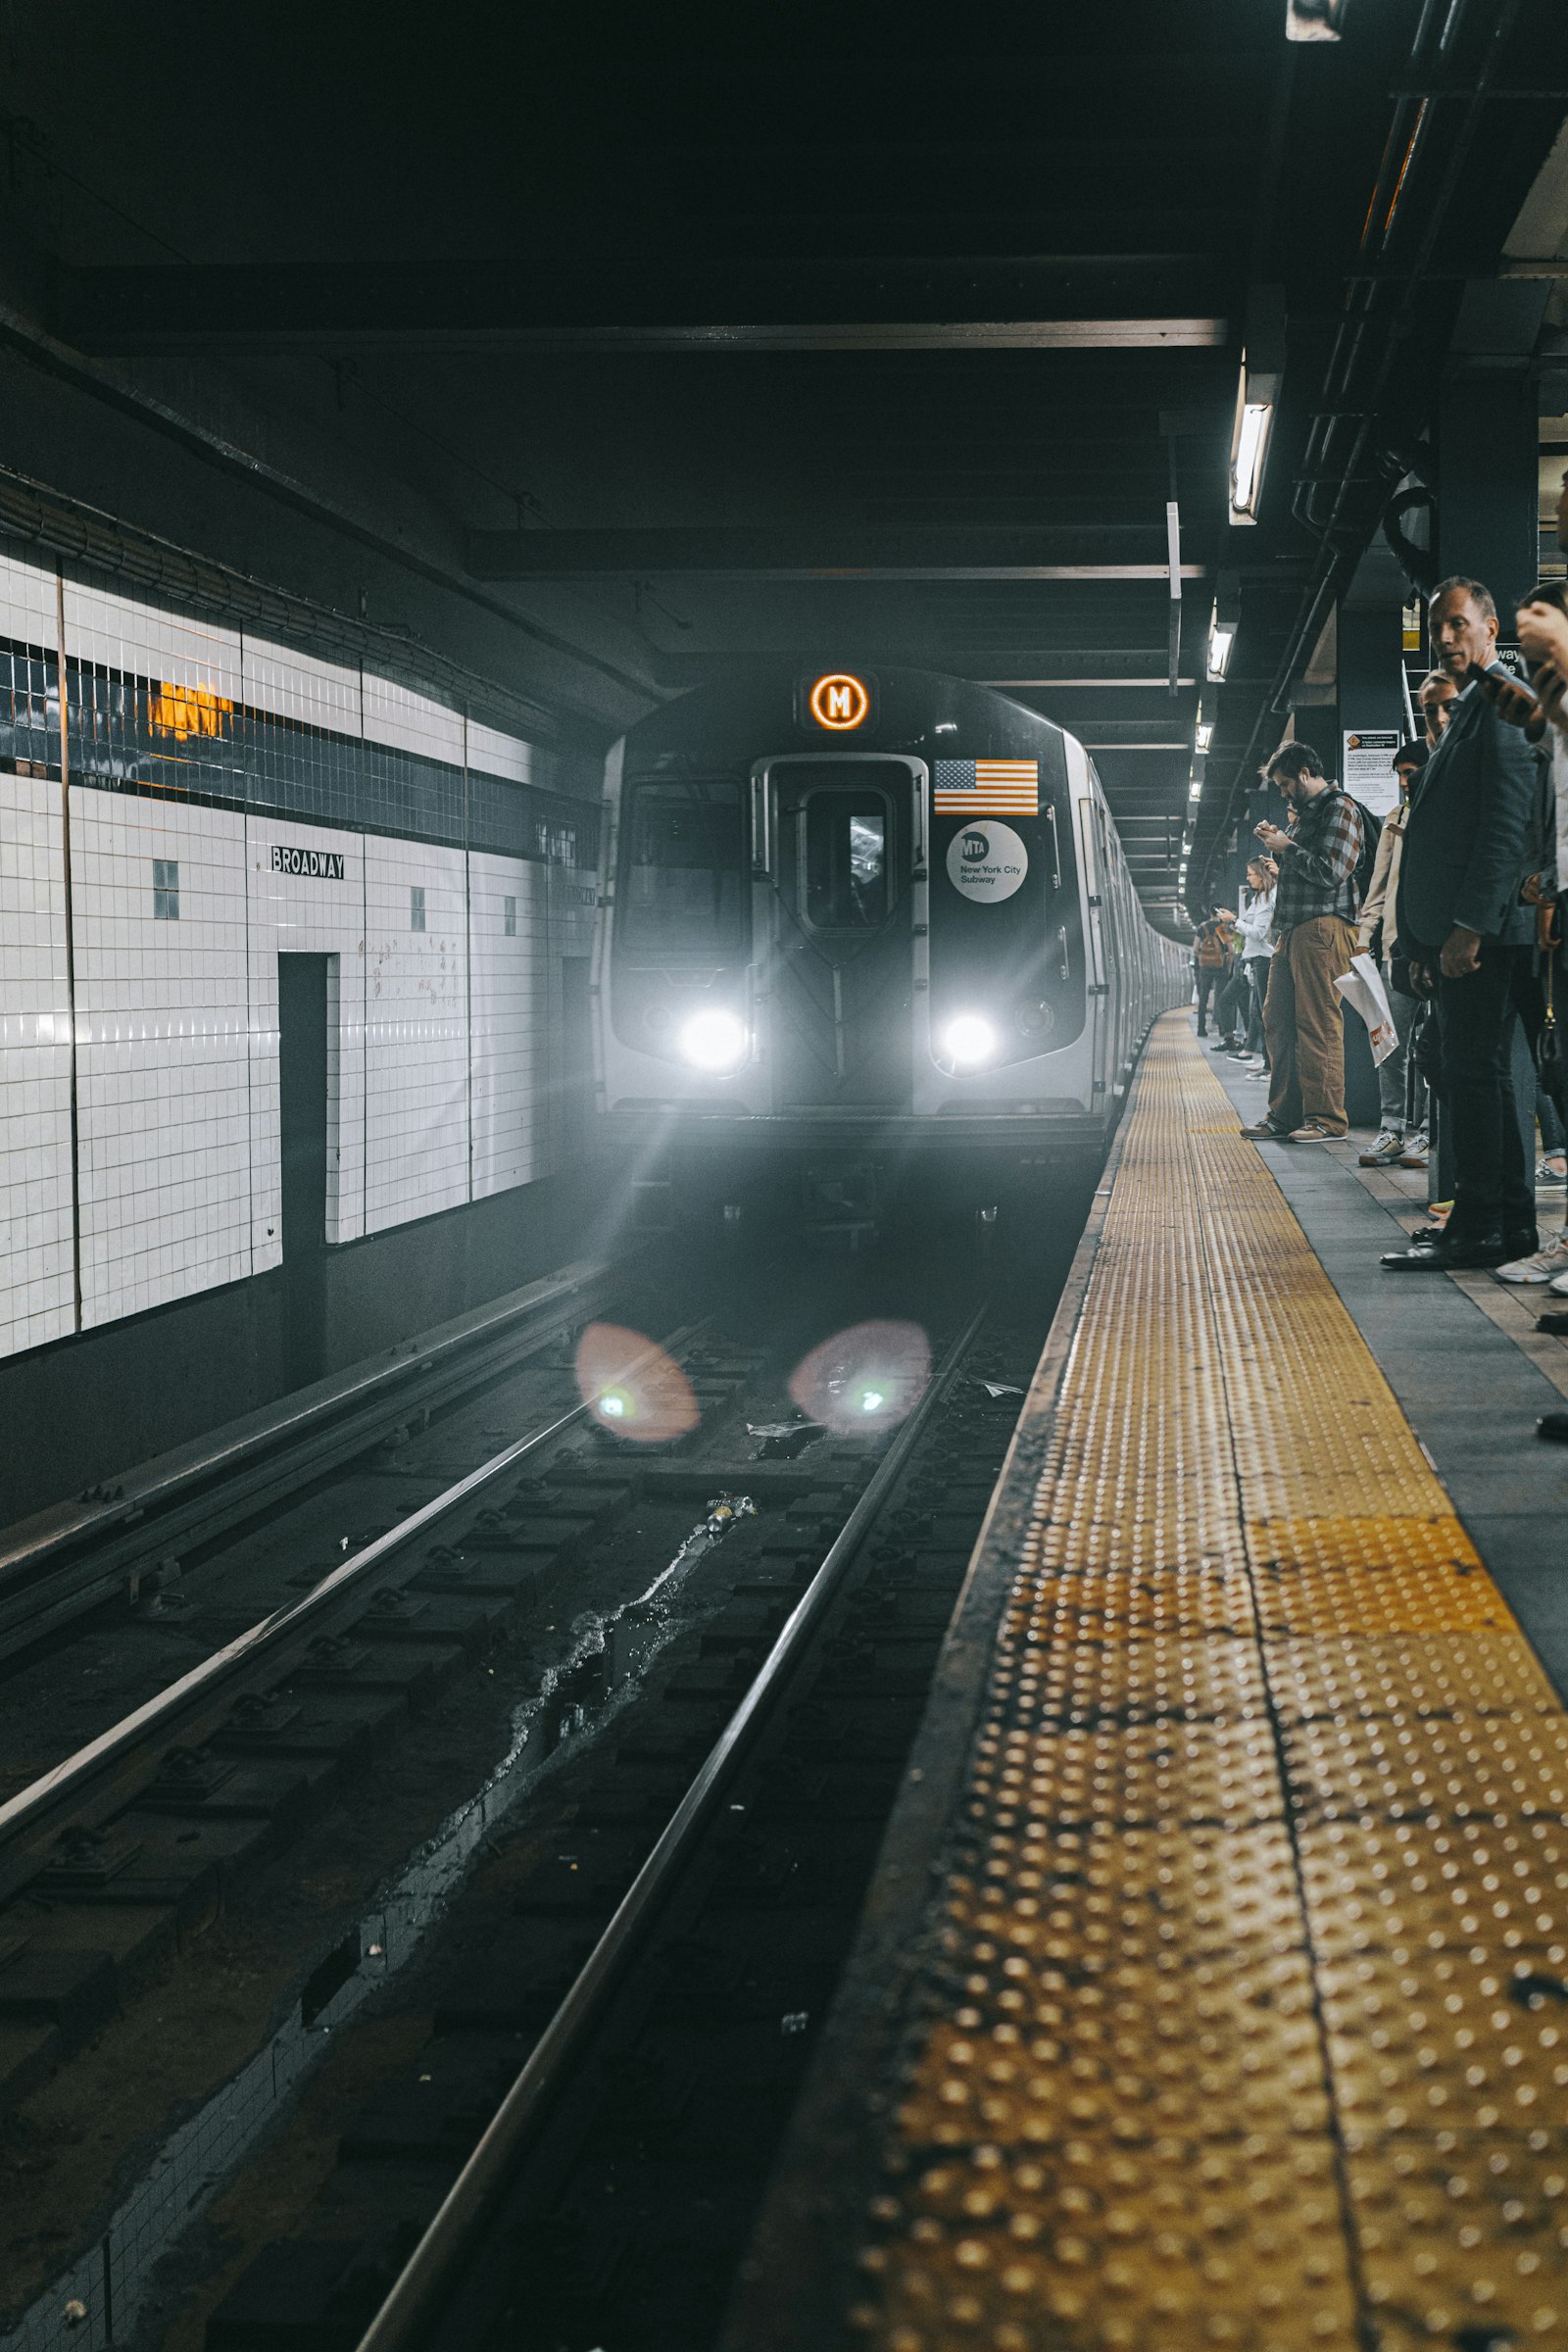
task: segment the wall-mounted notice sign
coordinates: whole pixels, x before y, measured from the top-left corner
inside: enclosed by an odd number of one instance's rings
[[[1341,781],[1345,791],[1380,817],[1392,811],[1398,802],[1398,780],[1391,762],[1403,738],[1397,729],[1344,731]]]

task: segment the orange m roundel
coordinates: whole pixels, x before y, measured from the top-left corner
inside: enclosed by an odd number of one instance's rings
[[[870,698],[865,682],[849,673],[832,673],[818,678],[811,687],[808,699],[810,712],[819,725],[833,731],[851,731],[862,725],[869,711]]]

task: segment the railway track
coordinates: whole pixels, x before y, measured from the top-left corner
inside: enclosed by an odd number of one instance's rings
[[[692,1333],[663,1331],[704,1399],[702,1439],[638,1456],[567,1411],[549,1418],[339,1563],[305,1593],[0,1809],[0,1867],[25,1887],[0,1915],[0,1932],[74,1923],[134,1909],[148,1872],[236,1841],[277,1877],[290,1863],[276,1811],[286,1784],[337,1780],[339,1818],[357,1820],[356,1786],[318,1769],[332,1731],[361,1730],[374,1705],[408,1709],[430,1648],[445,1648],[461,1693],[498,1626],[524,1624],[502,1679],[528,1733],[498,1778],[529,1785],[523,1828],[508,1835],[508,1855],[569,1838],[574,1862],[541,1859],[542,1886],[505,1896],[526,1927],[514,2013],[502,2024],[495,2004],[477,2029],[460,1997],[430,1993],[431,2023],[458,2017],[426,2074],[478,2129],[493,2103],[473,2082],[548,2027],[518,2097],[527,2115],[478,2200],[489,2212],[554,2162],[561,2116],[577,2114],[603,2039],[622,2033],[627,1955],[647,1944],[658,1954],[735,1830],[769,1816],[741,1788],[761,1739],[814,1807],[818,1709],[877,1715],[876,1805],[854,1801],[833,1832],[874,1853],[874,1814],[891,1788],[1017,1399],[990,1396],[963,1372],[970,1332],[878,1469],[882,1441],[801,1432],[808,1453],[750,1441],[747,1425],[779,1408],[780,1382],[746,1332]],[[144,2342],[165,2341],[167,2293],[148,2294],[160,2247],[124,2245],[133,2199],[101,2211],[101,2244],[33,2303],[15,2343],[128,2342],[129,2314],[145,2303]],[[330,2024],[339,2042],[363,1995],[385,2002],[371,1931],[353,1925],[303,1967],[291,2032]],[[450,2123],[392,2198],[404,2220],[397,2251],[441,2203],[455,2157]],[[956,1512],[916,1458],[942,1413],[972,1456]],[[787,2073],[807,2054],[830,1954],[806,1963],[809,1996],[779,2011]],[[327,2341],[288,2321],[261,2336],[255,2280],[240,2289],[247,2316],[235,2343]],[[333,2256],[273,2250],[288,2300]],[[708,1506],[743,1476],[760,1509],[710,1525]],[[1037,1330],[1011,1342],[1007,1387],[1027,1380]],[[380,2293],[395,2266],[384,2247],[356,2257]],[[358,2288],[351,2336],[328,2312],[330,2341],[354,2342],[370,2315]],[[44,1888],[39,1855],[59,1856],[64,1826],[67,1879]],[[243,1915],[233,1854],[223,1865],[229,1914]],[[220,2296],[206,2336],[216,2352],[229,2341]],[[372,2155],[371,2205],[385,2196],[394,2176]],[[566,1592],[592,1605],[573,1630],[564,1620]],[[936,1550],[917,1532],[935,1513],[943,1525]],[[632,1909],[598,1946],[622,1895]],[[846,1938],[858,1896],[834,1912]],[[486,1856],[473,1882],[481,1889],[499,1864]],[[853,1889],[859,1866],[845,1859],[837,1875]],[[437,1941],[458,1933],[466,1892]],[[8,1971],[0,1958],[0,2041]],[[324,2290],[341,2321],[341,2286]]]
[[[750,1528],[751,1557],[723,1557],[721,1605],[671,1646],[649,1701],[561,1778],[550,1813],[489,1859],[400,1993],[399,2015],[431,2030],[370,2083],[350,2042],[338,2055],[353,2096],[342,2113],[325,2082],[307,2133],[334,2135],[336,2162],[291,2233],[237,2262],[201,2333],[171,2337],[218,2352],[310,2343],[383,2352],[427,2345],[697,2352],[716,2336],[728,2283],[849,1941],[946,1626],[1039,1345],[1038,1328],[986,1329],[978,1316],[952,1340],[924,1398],[838,1526],[803,1547],[798,1533]],[[291,2150],[236,2186],[228,2210],[273,2209]]]

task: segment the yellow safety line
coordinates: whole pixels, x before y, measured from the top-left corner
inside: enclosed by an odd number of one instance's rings
[[[1158,1024],[1138,1084],[1026,1544],[1006,1608],[946,1878],[942,1948],[891,2117],[854,2323],[883,2352],[1249,2352],[1505,2344],[1568,2347],[1568,1721],[1345,1307],[1187,1029],[1174,1014]]]

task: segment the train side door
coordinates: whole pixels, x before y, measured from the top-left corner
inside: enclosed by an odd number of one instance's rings
[[[1075,802],[1075,821],[1083,882],[1085,921],[1086,991],[1091,1017],[1091,1066],[1094,1073],[1093,1108],[1103,1108],[1108,1095],[1109,1006],[1104,894],[1107,884],[1107,867],[1099,829],[1097,803],[1087,794]]]
[[[797,757],[770,760],[761,779],[767,817],[766,868],[771,900],[771,1054],[775,1110],[895,1108],[908,1105],[912,1067],[912,852],[919,830],[919,778],[910,762],[892,757]]]

